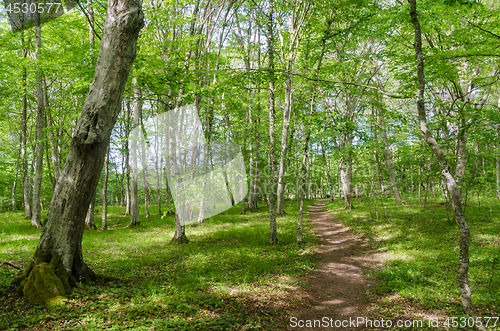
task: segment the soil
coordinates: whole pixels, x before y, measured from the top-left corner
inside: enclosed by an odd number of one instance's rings
[[[291,310],[286,330],[357,330],[364,329],[362,323],[354,327],[352,323],[358,318],[364,318],[367,314],[370,303],[366,295],[367,287],[374,282],[366,274],[367,270],[375,267],[378,262],[377,252],[370,247],[367,239],[353,233],[340,221],[335,219],[325,208],[326,201],[319,201],[308,209],[313,232],[320,238],[320,248],[317,254],[317,272],[310,276],[301,279],[308,284],[305,288],[304,299],[301,305]],[[316,327],[299,327],[298,320],[303,320],[305,326],[308,320],[312,323],[316,320]],[[351,327],[335,327],[335,320],[339,326],[342,321],[349,321]],[[325,327],[324,321],[328,321],[328,327]],[[322,321],[321,326],[318,320]],[[346,326],[347,322],[343,322]]]

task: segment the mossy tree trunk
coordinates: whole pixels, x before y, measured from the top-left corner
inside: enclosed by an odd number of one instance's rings
[[[14,282],[22,285],[23,292],[34,303],[49,303],[55,297],[64,297],[72,286],[79,282],[88,282],[96,279],[96,275],[86,264],[82,255],[82,241],[86,212],[97,186],[109,143],[111,131],[119,114],[123,93],[131,67],[136,55],[138,34],[143,24],[143,14],[140,0],[109,0],[107,15],[96,68],[93,81],[86,98],[71,141],[67,158],[53,193],[46,222],[39,242],[33,257],[22,275],[16,278]],[[46,291],[50,287],[54,291]]]

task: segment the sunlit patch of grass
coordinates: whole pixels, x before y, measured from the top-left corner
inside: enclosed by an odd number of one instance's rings
[[[16,270],[0,268],[0,295],[12,305],[7,308],[0,308],[0,319],[8,317],[8,327],[29,329],[54,330],[68,328],[99,330],[104,328],[144,330],[247,329],[277,330],[284,327],[282,319],[299,285],[299,278],[314,269],[313,256],[317,240],[308,232],[309,222],[304,219],[304,244],[296,245],[297,211],[295,202],[286,202],[287,216],[278,217],[279,246],[268,245],[269,217],[267,208],[262,204],[257,211],[247,211],[245,215],[239,215],[241,206],[237,206],[223,213],[207,219],[200,225],[186,225],[186,233],[190,242],[186,245],[174,245],[170,243],[174,230],[174,216],[163,217],[154,214],[155,208],[150,209],[151,217],[146,219],[141,205],[141,227],[126,228],[131,217],[124,215],[124,207],[112,206],[108,209],[108,230],[85,231],[82,246],[85,260],[93,270],[101,274],[119,277],[122,281],[81,285],[74,289],[64,307],[53,308],[33,307],[24,299],[7,290],[8,281],[15,275]],[[1,259],[23,267],[35,250],[41,230],[29,227],[29,220],[24,220],[21,213],[10,213],[9,217],[0,216],[3,233],[0,248]],[[95,217],[97,228],[101,225],[101,213],[97,213]]]
[[[457,279],[459,231],[457,226],[452,220],[452,211],[447,211],[444,201],[430,202],[424,211],[420,211],[417,198],[407,195],[404,199],[412,205],[398,205],[392,198],[384,198],[383,207],[378,206],[378,220],[372,202],[370,206],[366,198],[355,200],[356,208],[350,212],[342,208],[342,200],[328,204],[327,208],[339,219],[353,230],[372,240],[372,244],[382,252],[385,260],[384,266],[378,270],[371,272],[379,281],[369,290],[377,295],[379,303],[395,295],[403,301],[392,305],[397,314],[403,314],[409,302],[419,309],[441,311],[449,316],[463,316]],[[493,263],[500,260],[499,234],[500,230],[500,205],[493,199],[483,198],[481,220],[477,217],[479,213],[478,206],[470,203],[466,210],[466,217],[471,230],[469,281],[473,292],[473,298],[480,314],[484,316],[500,316],[500,272],[493,273]]]

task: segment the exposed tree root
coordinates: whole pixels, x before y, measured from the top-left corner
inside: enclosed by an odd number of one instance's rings
[[[0,267],[4,266],[2,265],[7,265],[13,268],[20,270],[22,270],[21,268],[14,265],[8,262],[2,262],[1,264],[0,262]]]

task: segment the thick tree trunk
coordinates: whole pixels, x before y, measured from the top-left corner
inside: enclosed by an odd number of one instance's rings
[[[44,100],[43,95],[43,86],[42,73],[40,63],[41,37],[40,15],[35,14],[35,34],[36,56],[37,61],[36,65],[37,95],[37,113],[36,136],[36,151],[34,157],[36,163],[35,170],[35,175],[33,193],[33,212],[31,221],[31,225],[37,227],[41,227],[41,207],[40,203],[41,197],[41,192],[43,173],[43,161],[44,147],[43,136],[44,138],[43,130],[45,127]]]
[[[471,291],[468,283],[469,251],[470,231],[465,219],[461,204],[461,200],[460,191],[450,170],[443,152],[440,146],[433,137],[427,123],[424,99],[425,84],[424,63],[424,58],[422,48],[421,29],[417,14],[416,0],[409,0],[410,4],[410,14],[415,33],[415,42],[414,46],[417,59],[418,92],[417,97],[417,108],[420,126],[426,141],[434,153],[442,169],[442,174],[446,181],[447,188],[451,198],[455,219],[460,231],[460,241],[459,264],[457,276],[461,294],[462,305],[466,314],[473,317],[475,316],[475,308],[471,296]],[[486,329],[482,326],[477,328],[484,331]]]
[[[104,174],[102,192],[102,224],[101,229],[103,230],[107,230],[107,208],[108,202],[107,195],[107,191],[109,172],[109,157],[110,149],[108,144],[108,148],[105,155],[104,166]]]
[[[25,295],[34,303],[52,303],[65,296],[77,282],[88,282],[97,278],[84,262],[82,252],[82,240],[84,229],[84,220],[86,212],[97,186],[109,143],[111,131],[119,114],[122,96],[132,63],[135,58],[138,35],[143,23],[143,14],[139,0],[109,0],[103,35],[94,78],[84,103],[69,147],[68,154],[52,197],[46,223],[34,255],[23,274],[15,279],[15,283],[21,283]],[[51,293],[46,292],[47,288],[54,289]]]

